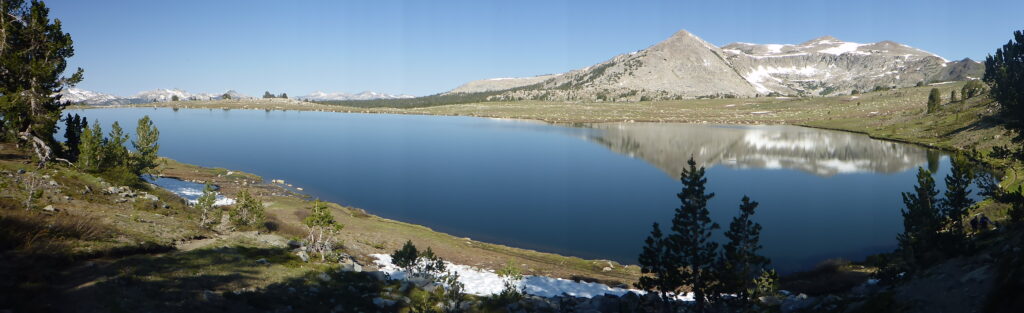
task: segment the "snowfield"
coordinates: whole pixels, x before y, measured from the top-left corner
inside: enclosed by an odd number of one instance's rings
[[[528,294],[545,297],[553,297],[563,295],[590,298],[597,296],[608,295],[622,296],[627,293],[632,292],[643,295],[643,291],[631,289],[616,288],[597,283],[579,282],[552,277],[525,275],[519,286]],[[446,262],[448,270],[458,274],[460,282],[464,284],[466,293],[481,296],[485,296],[500,293],[503,287],[503,280],[494,271],[474,268],[474,267]],[[384,272],[390,275],[392,279],[406,280],[406,273],[392,264],[390,255],[382,254],[371,254],[376,259],[374,263]],[[684,301],[692,301],[692,295],[688,294],[679,298]]]

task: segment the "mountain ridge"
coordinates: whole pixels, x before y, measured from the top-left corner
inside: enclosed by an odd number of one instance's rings
[[[909,87],[921,82],[979,79],[983,72],[983,65],[970,59],[951,61],[932,53],[889,40],[870,43],[847,42],[832,36],[823,36],[797,44],[758,44],[737,42],[718,47],[685,30],[680,30],[665,40],[638,51],[617,55],[606,61],[560,74],[503,80],[488,79],[468,82],[447,93],[499,92],[487,100],[614,101],[633,101],[717,97],[802,96],[824,96],[865,91],[878,87]]]

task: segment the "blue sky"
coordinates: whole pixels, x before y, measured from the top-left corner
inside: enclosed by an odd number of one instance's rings
[[[157,88],[180,88],[193,92],[220,92],[230,89],[257,96],[266,90],[302,95],[318,90],[333,92],[358,92],[366,90],[422,95],[446,91],[470,80],[498,77],[514,77],[563,72],[601,62],[619,54],[649,47],[683,28],[718,46],[732,42],[775,43],[798,43],[825,35],[856,42],[897,41],[952,59],[968,57],[979,60],[1010,39],[1013,30],[1024,29],[1019,13],[1024,11],[1024,1],[822,1],[331,1],[116,1],[50,0],[51,17],[60,18],[75,41],[76,54],[69,66],[85,68],[86,80],[78,87],[122,96]]]

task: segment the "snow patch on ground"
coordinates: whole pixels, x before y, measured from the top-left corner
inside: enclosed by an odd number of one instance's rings
[[[846,53],[852,53],[857,52],[857,49],[864,44],[849,42],[843,42],[837,46],[821,50],[818,52],[827,54],[840,55]],[[866,52],[861,54],[867,54]]]
[[[557,278],[527,275],[519,283],[519,287],[525,289],[526,293],[539,296],[550,297],[565,295],[590,298],[607,294],[618,296],[631,292],[644,295],[643,291],[630,289],[616,288],[597,283],[579,282]],[[448,270],[458,274],[460,282],[464,284],[466,293],[481,296],[485,296],[500,293],[504,286],[502,278],[491,270],[479,269],[474,267],[446,262]],[[382,272],[389,274],[392,279],[405,280],[407,274],[392,264],[390,255],[382,254],[370,254],[376,259],[374,262]],[[679,297],[685,301],[692,301],[692,294]]]

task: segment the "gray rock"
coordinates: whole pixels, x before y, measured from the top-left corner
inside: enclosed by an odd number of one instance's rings
[[[222,298],[223,297],[219,294],[211,290],[205,290],[200,294],[200,299],[203,301],[209,302],[218,300]]]
[[[299,251],[297,254],[298,257],[304,262],[308,262],[310,258],[308,254],[304,251]]]
[[[48,205],[41,209],[44,211],[49,212],[55,212],[59,211],[52,205]]]
[[[757,299],[761,302],[761,303],[767,306],[776,306],[780,304],[781,304],[781,300],[777,297],[773,296],[762,296]]]
[[[49,186],[54,187],[59,187],[59,185],[56,181],[52,180],[51,180],[48,182]]]
[[[271,264],[267,259],[263,258],[256,260],[256,264],[257,263],[261,265],[269,265]]]
[[[295,240],[289,240],[287,243],[288,247],[292,249],[295,249],[303,246],[304,245],[300,242]]]
[[[369,276],[379,281],[384,281],[388,280],[388,275],[385,273],[381,271],[372,271],[370,272],[366,272]]]
[[[780,307],[780,312],[785,313],[794,312],[806,309],[814,306],[819,302],[817,299],[809,297],[805,294],[801,294],[785,299],[782,303]]]
[[[157,196],[150,194],[146,193],[142,193],[142,198],[154,201],[159,201],[159,199]]]
[[[326,282],[331,280],[331,277],[326,273],[320,273],[318,276],[319,279]]]
[[[375,297],[377,298],[372,299],[373,304],[380,308],[385,308],[389,307],[394,306],[397,302],[393,300],[384,299],[379,297]]]

